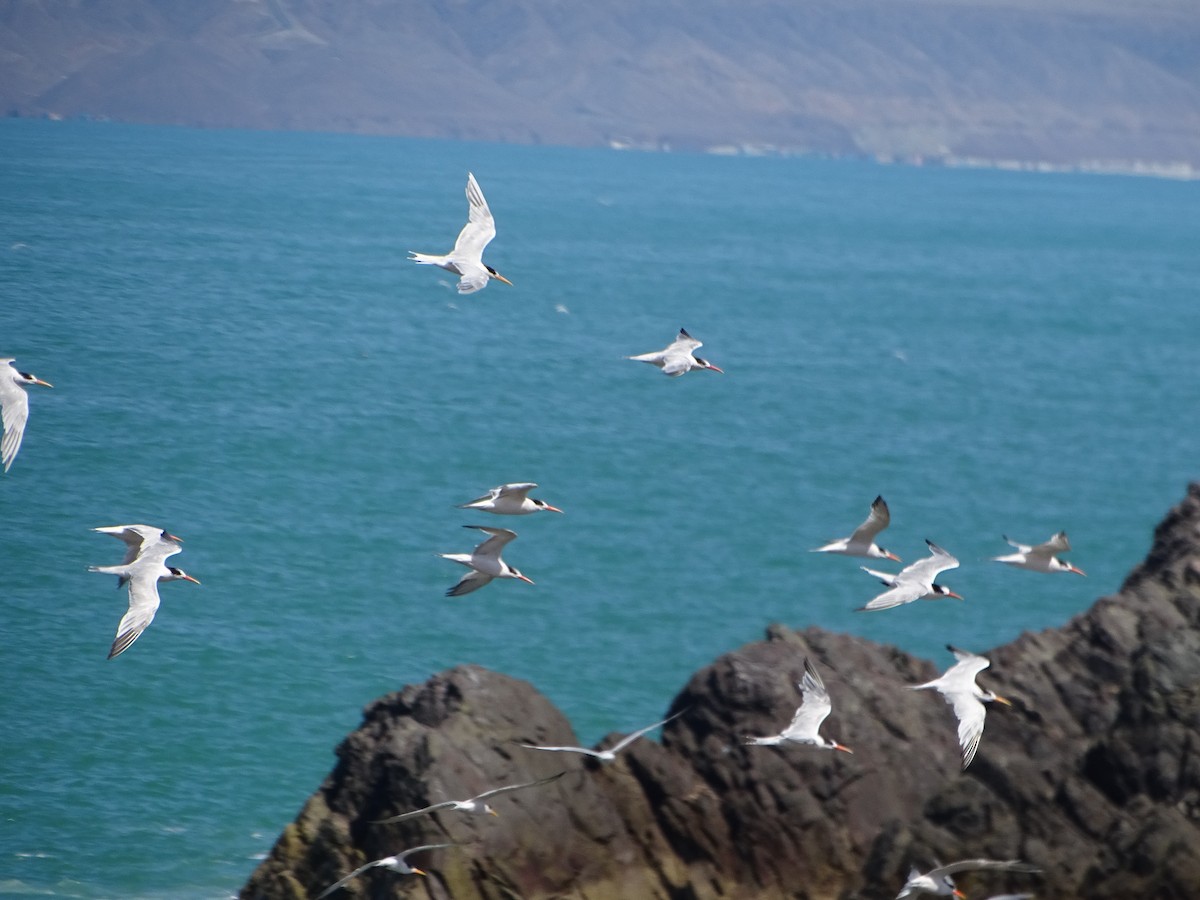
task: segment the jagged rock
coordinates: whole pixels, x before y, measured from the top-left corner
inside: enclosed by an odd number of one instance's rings
[[[1044,876],[960,877],[966,890],[1030,889],[1040,898],[1194,898],[1200,896],[1200,485],[1194,485],[1158,528],[1151,552],[1115,594],[1060,628],[1028,635],[988,653],[994,664],[980,679],[1015,701],[1014,709],[991,709],[982,750],[962,773],[950,710],[936,698],[905,687],[936,676],[932,666],[891,647],[811,628],[799,633],[773,625],[765,639],[727,654],[693,676],[667,712],[685,711],[664,728],[662,744],[637,740],[611,764],[516,749],[516,742],[575,743],[568,721],[527,683],[466,665],[376,701],[365,710],[363,725],[338,748],[339,763],[243,889],[241,898],[301,898],[313,895],[362,863],[419,843],[450,841],[463,844],[413,861],[431,873],[424,879],[370,871],[346,887],[346,897],[535,898],[706,900],[710,898],[845,898],[894,896],[909,869],[965,857],[1020,858],[1043,866]],[[793,712],[805,655],[817,662],[836,706],[823,731],[855,749],[853,756],[805,747],[747,746],[745,735],[776,733]],[[371,820],[500,785],[544,777],[564,769],[570,774],[550,785],[506,795],[501,818],[442,813],[382,827]]]

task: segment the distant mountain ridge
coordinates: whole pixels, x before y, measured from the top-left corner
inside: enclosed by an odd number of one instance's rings
[[[585,5],[554,0],[462,0],[417,4],[370,0],[99,0],[0,0],[0,111],[12,115],[110,118],[125,121],[217,127],[324,130],[533,143],[799,152],[910,158],[985,158],[1073,163],[1086,160],[1200,164],[1200,6],[1183,2],[1049,0],[1045,3],[908,0],[610,0]]]

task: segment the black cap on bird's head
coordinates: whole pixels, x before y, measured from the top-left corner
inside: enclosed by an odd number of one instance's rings
[[[502,275],[495,269],[489,265],[484,264],[491,278],[499,280],[511,286],[512,286],[512,282]]]
[[[964,598],[952,590],[935,582],[931,586],[932,592],[940,596],[947,597],[951,597],[956,599],[963,600]]]
[[[17,372],[26,383],[39,385],[49,387],[53,387],[53,385],[36,377],[31,373],[19,371]]]
[[[168,567],[168,570],[173,578],[179,580],[186,580],[199,585],[201,582],[181,569],[176,567]]]

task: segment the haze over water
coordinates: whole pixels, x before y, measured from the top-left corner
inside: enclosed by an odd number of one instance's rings
[[[186,131],[111,125],[0,121],[0,352],[56,387],[32,390],[26,443],[0,486],[7,678],[0,700],[0,895],[205,898],[232,895],[334,763],[332,751],[373,698],[465,662],[529,680],[566,712],[584,743],[655,721],[694,671],[779,623],[855,633],[948,664],[947,641],[981,653],[1028,630],[1059,626],[1118,585],[1148,549],[1152,528],[1196,476],[1200,185],[1146,179],[888,167],[855,162],[644,154],[322,135]],[[852,612],[883,589],[850,559],[805,552],[858,526],[877,493],[889,500],[893,523],[880,542],[911,563],[933,538],[963,562],[941,580],[966,597],[869,614]],[[157,620],[123,657],[105,661],[126,597],[85,567],[120,561],[121,545],[89,528],[131,521],[162,525],[186,539],[176,562],[204,584],[165,583]],[[459,298],[449,273],[405,262],[406,250],[446,253],[466,219],[465,173],[475,172],[498,222],[484,259],[515,282]],[[462,524],[511,526],[520,536],[504,554],[537,584],[498,582],[460,599],[441,596],[464,571],[435,553],[468,551],[478,538]],[[1087,577],[1034,575],[985,561],[1008,550],[1000,535],[1037,543],[1065,528]],[[503,482],[530,480],[565,514],[502,518],[452,508]],[[662,348],[682,325],[706,344],[701,354],[726,370],[671,379],[624,356]],[[833,695],[852,670],[824,673]],[[838,736],[854,746],[852,722],[839,722]]]

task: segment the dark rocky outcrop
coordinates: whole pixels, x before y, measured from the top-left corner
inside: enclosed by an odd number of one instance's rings
[[[300,898],[313,895],[362,863],[419,843],[454,841],[464,845],[411,860],[431,873],[424,880],[375,871],[355,880],[341,896],[456,898],[838,898],[894,896],[910,866],[968,857],[1021,858],[1044,866],[1043,877],[959,879],[970,897],[1005,888],[1036,890],[1038,898],[1200,898],[1200,484],[1157,528],[1151,552],[1120,589],[1059,629],[1028,635],[988,653],[994,666],[979,679],[1014,700],[1013,709],[991,709],[981,752],[963,773],[947,707],[904,686],[936,675],[932,666],[893,648],[813,628],[799,633],[772,626],[766,640],[737,649],[696,674],[669,707],[685,713],[665,727],[662,742],[636,741],[611,764],[522,750],[514,742],[573,743],[568,722],[531,685],[475,667],[460,667],[381,699],[365,709],[365,723],[338,748],[339,763],[244,888],[242,898]],[[793,687],[807,655],[819,665],[836,705],[823,730],[856,750],[853,756],[805,747],[749,747],[743,735],[776,731],[798,702]],[[370,820],[503,784],[543,777],[565,768],[569,775],[546,787],[505,795],[501,820],[457,813],[380,826]]]

